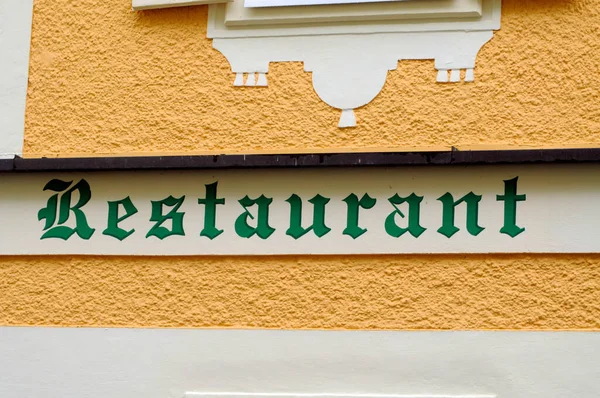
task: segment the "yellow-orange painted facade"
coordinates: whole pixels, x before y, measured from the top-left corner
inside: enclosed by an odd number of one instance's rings
[[[455,256],[260,257],[192,258],[41,257],[29,258],[1,258],[0,263],[0,322],[5,325],[123,327],[149,327],[381,329],[445,329],[600,330],[600,256],[549,255]]]
[[[475,84],[437,85],[433,61],[399,62],[397,70],[390,73],[383,91],[373,102],[357,110],[358,128],[337,129],[339,111],[324,104],[313,91],[310,74],[303,71],[302,63],[271,64],[268,88],[234,88],[229,64],[206,37],[207,6],[133,12],[129,0],[35,1],[26,123],[24,156],[98,156],[208,153],[304,152],[323,151],[500,148],[592,147],[600,145],[600,0],[503,0],[502,27],[478,55]],[[0,324],[5,325],[79,326],[403,329],[573,329],[596,330],[600,328],[600,255],[445,255],[435,256],[261,257],[186,258],[112,257],[0,257]]]
[[[313,91],[310,74],[303,71],[302,63],[272,63],[268,88],[235,88],[232,84],[234,77],[227,62],[206,37],[207,6],[133,12],[129,0],[90,0],[72,1],[36,0],[34,18],[24,152],[26,156],[113,155],[120,154],[291,151],[409,148],[524,147],[598,146],[600,126],[600,81],[599,0],[503,0],[502,27],[478,55],[475,84],[445,85],[435,83],[436,73],[432,61],[400,61],[397,71],[391,71],[383,91],[373,102],[357,111],[358,128],[337,129],[339,111],[323,103]]]

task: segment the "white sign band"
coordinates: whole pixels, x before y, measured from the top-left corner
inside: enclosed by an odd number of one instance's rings
[[[568,253],[600,252],[600,235],[597,230],[600,219],[600,165],[570,165],[369,168],[313,170],[246,170],[202,171],[5,174],[0,179],[0,254],[201,255],[340,254],[444,253],[519,253],[523,252]]]

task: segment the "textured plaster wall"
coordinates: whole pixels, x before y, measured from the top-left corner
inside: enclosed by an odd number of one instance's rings
[[[600,329],[600,256],[524,256],[424,256],[336,257],[214,258],[124,258],[98,257],[70,258],[66,257],[0,258],[0,325],[52,325],[162,327],[317,328],[470,329]]]
[[[25,137],[25,156],[56,156],[172,153],[284,151],[421,148],[598,146],[600,127],[600,0],[504,0],[502,28],[480,53],[474,85],[436,85],[433,61],[401,62],[397,71],[391,72],[382,94],[358,112],[359,128],[341,130],[336,127],[339,113],[319,100],[301,64],[272,64],[268,89],[236,89],[227,63],[206,38],[206,6],[133,13],[128,0],[36,0],[35,7]],[[449,329],[600,329],[600,256],[533,256],[421,256],[226,258],[0,257],[0,325],[212,327]]]
[[[207,6],[132,13],[130,0],[36,0],[34,18],[24,151],[27,156],[218,152],[296,151],[389,148],[512,147],[600,146],[600,71],[600,0],[503,0],[502,28],[478,55],[475,84],[437,85],[433,61],[400,62],[397,71],[390,72],[385,89],[373,102],[357,111],[358,128],[338,130],[339,112],[319,100],[312,87],[310,74],[304,72],[301,63],[272,63],[268,88],[233,88],[233,77],[225,58],[213,48],[206,36]]]

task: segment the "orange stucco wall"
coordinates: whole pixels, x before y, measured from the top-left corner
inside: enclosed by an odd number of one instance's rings
[[[599,0],[503,0],[502,28],[478,55],[475,84],[437,84],[433,61],[400,62],[397,71],[390,72],[384,90],[373,102],[357,111],[358,128],[337,129],[339,111],[323,103],[313,91],[310,74],[304,72],[301,63],[272,63],[268,88],[235,88],[228,63],[206,37],[207,6],[137,12],[132,12],[130,0],[81,0],[75,1],[35,0],[24,154],[28,156],[175,153],[339,150],[496,147],[598,146],[600,126],[600,81]]]
[[[187,258],[46,257],[26,258],[4,258],[0,260],[0,323],[4,325],[39,325],[66,326],[292,328],[411,329],[600,329],[600,256],[549,255],[455,256],[261,257]]]
[[[409,149],[598,146],[600,127],[600,0],[504,0],[502,28],[478,55],[475,84],[437,85],[432,61],[400,62],[396,71],[390,72],[385,89],[373,102],[357,111],[358,128],[337,129],[338,111],[321,102],[313,91],[310,76],[299,63],[272,64],[267,88],[234,88],[228,63],[206,37],[206,6],[132,13],[129,0],[35,1],[25,138],[25,156],[123,155],[279,151]],[[322,328],[458,329],[598,329],[600,325],[600,257],[595,255],[567,255],[455,256],[425,256],[159,258],[141,257],[0,257],[0,321],[1,325]]]

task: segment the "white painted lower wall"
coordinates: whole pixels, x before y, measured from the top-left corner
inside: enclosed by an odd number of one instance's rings
[[[130,329],[0,328],[0,397],[76,398],[174,398],[206,396],[239,398],[249,396],[316,394],[326,397],[345,395],[390,395],[406,397],[425,397],[571,398],[591,398],[600,396],[600,333],[536,332],[427,332],[301,331]]]

